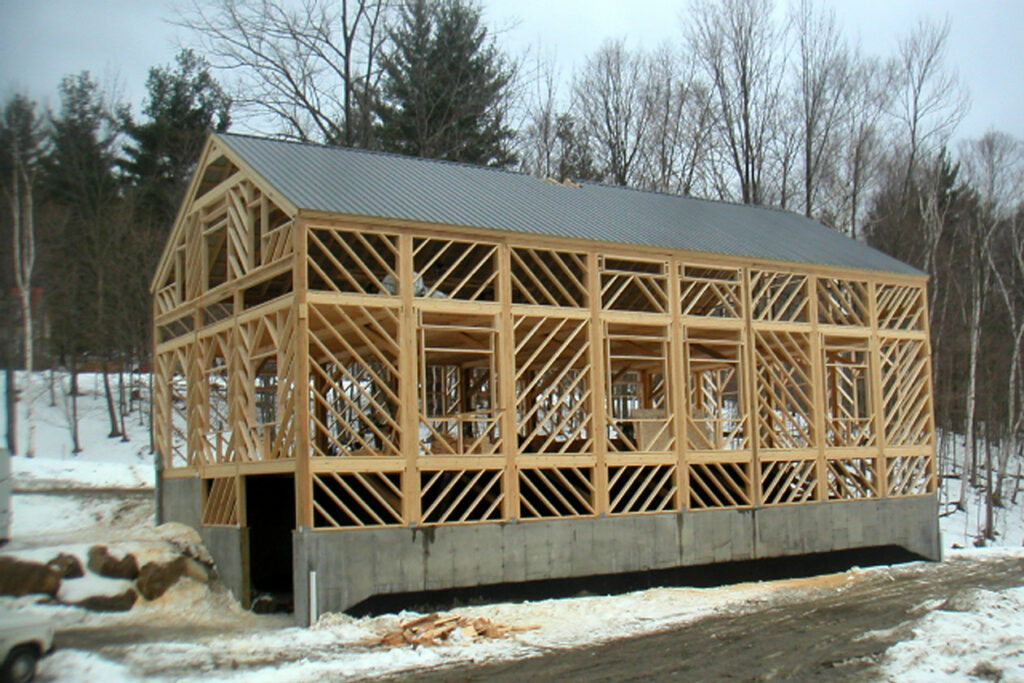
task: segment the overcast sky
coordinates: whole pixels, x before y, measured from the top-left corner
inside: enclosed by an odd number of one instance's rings
[[[187,35],[164,20],[171,16],[170,3],[160,0],[0,0],[0,95],[5,97],[15,90],[27,91],[42,103],[56,106],[56,85],[63,75],[87,69],[103,84],[119,83],[121,97],[137,106],[144,95],[144,81],[149,67],[171,62],[179,44],[187,41]],[[952,25],[948,59],[971,91],[972,108],[958,132],[958,137],[978,137],[991,127],[1024,139],[1024,0],[837,0],[831,2],[849,39],[860,42],[863,53],[884,56],[894,53],[898,37],[907,33],[923,15],[939,20],[948,16]],[[686,0],[490,0],[484,2],[486,19],[492,27],[505,27],[499,39],[503,47],[515,56],[528,51],[554,58],[565,79],[607,38],[625,38],[631,46],[651,47],[681,38]]]

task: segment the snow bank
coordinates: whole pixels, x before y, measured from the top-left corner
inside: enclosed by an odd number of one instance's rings
[[[920,620],[913,631],[913,638],[896,644],[887,651],[881,666],[887,679],[911,683],[933,683],[941,681],[998,680],[1007,683],[1024,683],[1024,609],[1024,586],[1000,591],[977,590],[963,596],[953,598]]]

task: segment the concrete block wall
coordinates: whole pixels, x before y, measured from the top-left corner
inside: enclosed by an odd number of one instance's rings
[[[201,519],[201,483],[198,477],[166,478],[161,481],[157,493],[161,497],[160,504],[162,516],[157,523],[178,522],[199,530]]]
[[[896,545],[935,561],[940,557],[936,497],[921,497],[795,505],[745,510],[710,510],[665,514],[419,528],[322,531],[299,530],[292,535],[296,620],[307,624],[309,617],[309,571],[317,571],[317,613],[347,609],[374,595],[659,569],[859,548]]]

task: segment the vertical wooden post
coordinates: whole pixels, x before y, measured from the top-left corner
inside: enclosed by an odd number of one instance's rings
[[[596,463],[594,475],[595,499],[595,512],[599,515],[608,514],[609,504],[607,459],[607,424],[605,362],[605,345],[606,335],[601,314],[602,304],[598,254],[594,250],[587,253],[587,284],[590,311],[589,334],[590,353],[588,358],[591,374],[591,422],[594,435],[593,441]]]
[[[928,411],[929,465],[928,469],[930,478],[928,486],[929,493],[938,489],[938,476],[936,460],[935,413],[933,386],[933,376],[930,337],[930,326],[927,283],[920,287],[922,292],[921,301],[921,306],[923,325],[923,343],[926,356],[926,367],[925,378],[927,399],[929,407]]]
[[[688,508],[690,499],[689,490],[689,473],[687,461],[687,425],[686,421],[689,409],[688,403],[689,399],[685,335],[686,329],[683,324],[681,310],[681,287],[679,277],[680,265],[678,261],[672,260],[670,266],[668,293],[670,320],[668,331],[669,335],[668,354],[668,371],[671,378],[666,391],[666,400],[670,401],[666,409],[666,417],[671,413],[674,428],[677,472],[677,489],[674,508],[681,511]]]
[[[875,483],[878,488],[877,495],[885,498],[888,492],[886,455],[887,447],[885,428],[883,392],[881,364],[881,342],[878,326],[877,295],[877,283],[873,281],[868,283],[868,313],[871,332],[869,340],[869,361],[871,409],[875,434],[876,469],[875,474]]]
[[[404,474],[402,480],[403,502],[403,519],[406,524],[419,524],[421,515],[419,492],[420,487],[418,462],[419,452],[418,383],[417,378],[418,366],[417,322],[413,296],[415,280],[413,265],[413,240],[411,234],[404,232],[398,236],[398,292],[401,302],[399,313],[399,356],[398,360],[399,376],[399,422],[401,429],[401,441],[400,448],[404,461]]]
[[[517,466],[518,449],[515,380],[515,350],[516,346],[511,308],[512,304],[511,269],[511,248],[506,242],[500,245],[498,251],[498,299],[501,304],[501,311],[498,317],[497,351],[498,399],[501,412],[499,426],[502,442],[502,453],[504,457],[502,519],[507,520],[519,517],[519,484]]]
[[[312,528],[313,523],[310,427],[309,407],[310,403],[310,377],[308,295],[308,272],[307,255],[308,245],[306,220],[298,219],[293,222],[294,257],[293,262],[294,304],[296,313],[294,339],[296,347],[294,366],[294,388],[292,399],[295,403],[295,476],[296,498],[296,528]]]
[[[752,454],[751,470],[751,502],[756,507],[761,507],[763,503],[761,480],[761,467],[759,438],[760,422],[759,389],[757,385],[757,368],[756,336],[753,325],[754,311],[752,295],[750,268],[744,267],[742,271],[742,299],[744,326],[741,336],[743,343],[743,353],[741,357],[741,397],[746,402],[745,411],[749,446]]]
[[[808,276],[805,286],[808,299],[808,313],[811,330],[809,343],[812,366],[813,402],[812,410],[813,432],[813,445],[817,450],[816,478],[819,501],[827,501],[828,497],[825,425],[824,363],[823,336],[819,329],[818,318],[818,297],[816,276]]]

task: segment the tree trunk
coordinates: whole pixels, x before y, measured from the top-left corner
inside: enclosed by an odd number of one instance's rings
[[[70,428],[73,448],[71,453],[76,454],[82,452],[79,436],[77,402],[79,394],[78,385],[78,374],[77,359],[72,355],[71,366],[70,387],[71,409],[71,421]]]
[[[125,417],[127,410],[125,391],[124,370],[123,365],[119,368],[118,375],[118,392],[120,427],[122,441],[125,442],[129,441],[127,434],[125,423]]]
[[[11,455],[15,455],[18,451],[17,428],[17,397],[16,374],[10,356],[8,356],[5,371],[5,400],[7,420],[6,440],[8,449]]]
[[[102,368],[105,396],[110,427],[110,431],[108,434],[108,438],[118,437],[122,436],[118,420],[112,391],[109,379],[109,364],[105,357],[102,364]]]
[[[1014,487],[1011,498],[1011,505],[1017,505],[1017,497],[1019,493],[1020,489],[1021,473],[1021,463],[1018,459],[1018,464],[1017,471],[1016,475],[1014,479]]]
[[[977,373],[978,357],[981,333],[980,322],[982,303],[981,284],[978,280],[981,274],[973,273],[971,310],[969,328],[969,374],[966,395],[965,426],[965,434],[966,446],[964,467],[962,473],[960,496],[956,507],[961,510],[966,510],[966,505],[968,482],[969,477],[973,478],[973,470],[976,463],[975,428],[974,430],[976,403]]]
[[[991,438],[986,438],[985,442],[986,460],[986,511],[984,537],[989,540],[994,540],[993,508],[992,467]]]
[[[993,505],[1000,508],[1004,507],[1003,496],[1002,494],[1006,476],[1010,455],[1014,450],[1015,440],[1011,434],[1004,434],[1000,446],[997,458],[996,477],[996,482],[993,497]]]

